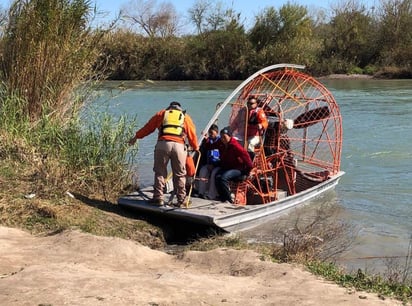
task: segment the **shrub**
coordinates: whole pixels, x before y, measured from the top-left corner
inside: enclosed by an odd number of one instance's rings
[[[362,68],[355,66],[354,66],[350,68],[348,72],[350,74],[363,74],[364,72]]]
[[[367,65],[364,69],[364,73],[368,75],[374,75],[377,70],[377,67],[373,65]]]

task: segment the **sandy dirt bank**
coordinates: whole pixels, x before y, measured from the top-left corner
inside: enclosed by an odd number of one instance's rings
[[[36,237],[17,229],[0,227],[0,305],[7,305],[251,305],[401,305],[401,303],[390,299],[381,300],[377,295],[346,289],[323,280],[298,267],[286,264],[277,264],[260,260],[258,254],[250,251],[239,251],[222,249],[205,252],[188,252],[179,258],[162,252],[153,250],[133,242],[116,238],[94,236],[76,231],[66,231],[53,236],[43,237]]]

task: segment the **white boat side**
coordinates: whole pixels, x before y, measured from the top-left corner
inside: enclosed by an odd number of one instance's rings
[[[319,197],[336,186],[344,172],[342,171],[336,175],[321,183],[297,194],[286,197],[282,199],[265,204],[255,205],[250,206],[254,206],[251,210],[221,217],[215,219],[213,224],[229,232],[235,232],[248,229],[263,223],[269,219],[274,219],[294,208],[307,204],[312,200]]]

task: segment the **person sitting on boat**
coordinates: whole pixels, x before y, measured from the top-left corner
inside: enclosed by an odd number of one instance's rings
[[[201,167],[199,173],[198,180],[198,193],[201,198],[215,199],[218,195],[215,183],[215,175],[220,168],[218,166],[220,161],[220,157],[219,149],[207,149],[206,146],[208,144],[212,144],[216,142],[220,139],[219,130],[218,126],[216,124],[212,124],[208,131],[208,136],[204,138],[200,146],[200,151],[203,157],[205,155],[205,162]]]
[[[160,206],[164,204],[163,193],[165,185],[165,179],[167,176],[167,166],[170,159],[173,176],[173,183],[178,201],[177,206],[183,205],[186,197],[186,170],[185,166],[187,154],[185,143],[187,139],[191,147],[196,151],[199,149],[195,126],[190,116],[182,108],[179,102],[173,101],[167,108],[158,112],[140,129],[136,133],[129,141],[129,145],[134,145],[137,139],[143,138],[155,131],[156,127],[159,130],[157,142],[154,152],[154,190],[153,197],[148,203]]]
[[[261,144],[261,139],[264,132],[268,126],[268,121],[264,110],[260,107],[258,107],[258,100],[255,96],[251,96],[247,102],[248,113],[247,132],[247,150],[253,160],[255,147]]]
[[[206,146],[210,149],[218,148],[220,153],[220,168],[216,175],[216,186],[222,202],[228,201],[233,204],[234,202],[234,196],[231,192],[229,182],[232,181],[238,180],[243,176],[248,176],[253,167],[252,161],[246,149],[242,147],[240,143],[233,137],[229,128],[225,127],[220,132],[221,138],[216,143]]]

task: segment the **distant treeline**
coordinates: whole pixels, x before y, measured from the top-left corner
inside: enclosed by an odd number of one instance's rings
[[[144,79],[167,80],[224,80],[243,79],[258,69],[271,64],[284,63],[304,64],[313,75],[344,74],[367,74],[385,78],[411,78],[412,72],[412,0],[383,0],[379,6],[368,9],[354,1],[348,1],[333,9],[331,17],[321,17],[323,12],[309,13],[305,6],[287,3],[278,10],[270,6],[255,16],[254,24],[247,31],[241,21],[241,15],[230,9],[223,10],[219,7],[206,6],[204,1],[197,1],[189,12],[189,17],[196,30],[196,34],[186,35],[178,35],[178,28],[172,7],[156,7],[150,0],[145,4],[152,4],[150,14],[145,15],[143,8],[133,7],[132,13],[124,18],[134,30],[117,29],[108,32],[101,43],[101,54],[97,66],[98,70],[105,72],[110,80],[135,80]]]
[[[104,27],[93,25],[96,12],[89,0],[13,0],[8,10],[0,11],[0,56],[2,77],[7,80],[14,79],[9,85],[24,88],[28,92],[37,88],[28,84],[21,74],[32,77],[36,84],[39,77],[56,82],[56,77],[50,79],[43,66],[52,67],[58,75],[58,68],[68,64],[77,69],[84,69],[76,64],[76,55],[83,59],[89,57],[91,68],[95,70],[87,75],[94,77],[96,74],[114,80],[230,80],[243,79],[259,69],[268,65],[282,63],[302,64],[315,76],[334,74],[366,74],[384,78],[412,78],[412,0],[381,0],[378,6],[368,8],[358,0],[344,0],[328,10],[309,11],[308,7],[288,2],[279,8],[267,7],[255,15],[252,23],[247,26],[242,15],[218,0],[193,0],[193,5],[188,11],[182,24],[182,15],[177,13],[172,3],[153,0],[129,0],[119,18],[112,25]],[[75,54],[74,58],[56,58],[54,53],[58,51]],[[88,42],[79,48],[77,40]],[[33,69],[40,69],[40,75],[32,74]],[[79,17],[81,21],[73,26],[70,22],[75,22]],[[75,37],[72,42],[63,36]],[[28,70],[28,64],[37,66]],[[94,54],[99,54],[96,61]],[[60,14],[67,9],[68,13]]]

